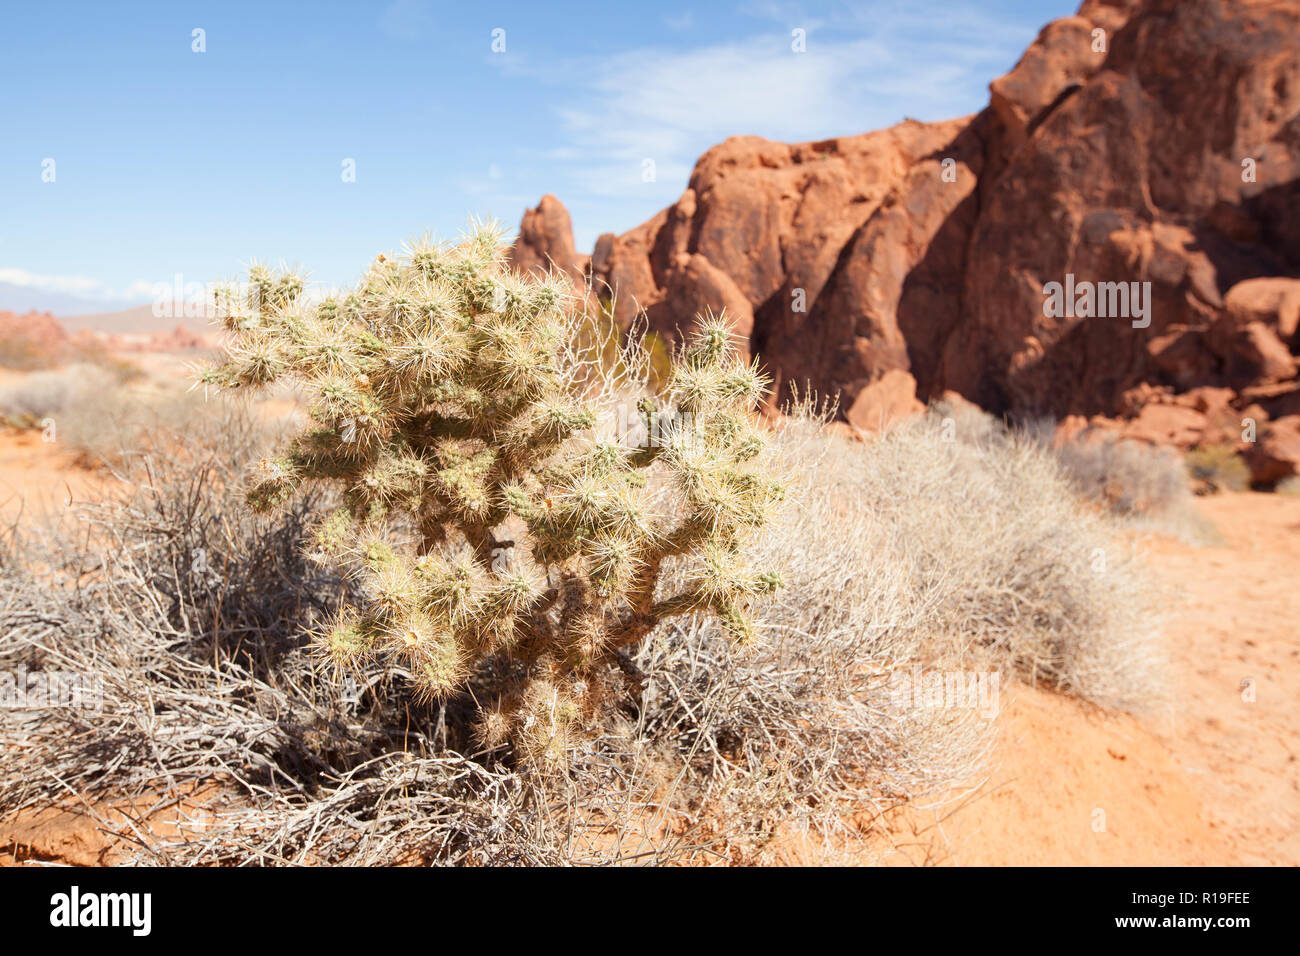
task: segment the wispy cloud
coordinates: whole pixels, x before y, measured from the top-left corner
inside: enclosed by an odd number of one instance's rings
[[[536,152],[569,176],[574,193],[620,198],[645,197],[648,190],[667,203],[680,192],[699,153],[728,136],[750,134],[789,142],[855,134],[887,126],[906,118],[941,119],[980,109],[987,101],[987,82],[1011,66],[1039,25],[1005,21],[975,7],[949,5],[942,16],[899,6],[846,13],[822,22],[802,15],[797,7],[768,2],[747,5],[742,11],[754,19],[754,33],[686,48],[646,47],[587,61],[549,62],[543,73],[519,67],[539,80],[564,85],[566,77],[581,76],[588,80],[556,109],[560,142]],[[656,182],[647,185],[642,174],[646,159],[654,161]],[[806,52],[795,52],[792,33],[802,29]]]
[[[137,280],[123,288],[113,287],[99,280],[83,276],[49,275],[36,274],[23,269],[0,267],[0,282],[30,290],[71,296],[92,301],[142,301],[150,298],[154,295],[155,283],[145,280]]]

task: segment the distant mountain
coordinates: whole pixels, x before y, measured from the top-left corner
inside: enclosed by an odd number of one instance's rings
[[[52,292],[0,281],[0,311],[16,314],[48,313],[58,317],[60,325],[72,333],[84,329],[112,334],[149,334],[157,332],[171,332],[179,326],[197,332],[213,331],[207,318],[165,315],[155,316],[153,302],[124,305],[121,301],[87,299],[64,293]]]
[[[0,310],[16,313],[37,312],[48,312],[61,316],[69,316],[112,312],[124,308],[124,302],[117,300],[86,298],[66,293],[56,292],[8,282],[0,282]],[[134,303],[126,303],[129,308]]]
[[[146,304],[116,311],[104,311],[91,314],[59,315],[60,322],[67,329],[73,332],[84,329],[112,334],[146,334],[158,332],[170,332],[178,326],[197,332],[211,332],[212,328],[207,319],[166,316],[158,317],[153,314],[153,304]]]

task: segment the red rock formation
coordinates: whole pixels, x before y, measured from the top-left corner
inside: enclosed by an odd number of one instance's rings
[[[1233,326],[1205,336],[1224,308],[1222,293],[1242,279],[1285,270],[1275,251],[1223,234],[1224,209],[1244,210],[1252,194],[1300,176],[1300,154],[1293,147],[1299,76],[1300,7],[1295,4],[1154,0],[1110,37],[1109,52],[1096,72],[1071,93],[1066,91],[990,185],[971,242],[961,329],[948,343],[940,376],[948,386],[1009,410],[1110,413],[1123,391],[1140,381],[1167,381],[1171,365],[1200,384],[1245,384],[1256,375],[1285,375],[1287,364],[1261,333]],[[1069,274],[1091,281],[1151,281],[1151,326],[1141,330],[1115,320],[1045,318],[1041,286]],[[1156,338],[1176,333],[1177,353],[1159,362],[1149,347]],[[1253,184],[1242,181],[1242,160],[1262,155]],[[1253,231],[1237,226],[1237,237]]]
[[[163,352],[188,351],[213,346],[217,340],[217,335],[203,336],[179,324],[172,331],[136,334],[110,333],[83,328],[70,335],[53,315],[47,312],[31,312],[21,315],[0,310],[0,364],[23,368],[39,367],[69,361],[100,357],[110,352]]]
[[[18,337],[55,347],[66,343],[68,339],[67,333],[52,313],[32,311],[22,314],[5,311],[0,311],[0,338],[8,339]]]
[[[60,355],[66,350],[70,342],[67,332],[51,313],[30,311],[22,315],[6,311],[0,311],[0,363],[17,367],[40,364]]]
[[[116,352],[181,352],[214,347],[220,342],[220,335],[212,333],[200,334],[178,323],[170,332],[158,331],[146,334],[126,334],[83,331],[106,348]]]
[[[1300,473],[1300,416],[1291,415],[1270,423],[1263,429],[1258,441],[1247,449],[1245,456],[1251,469],[1252,481],[1258,484],[1271,485]]]
[[[729,139],[700,157],[682,199],[638,228],[599,239],[589,263],[574,253],[564,208],[550,196],[526,215],[515,260],[527,268],[548,256],[572,275],[581,272],[616,293],[616,317],[625,325],[641,310],[655,330],[674,336],[705,308],[728,310],[787,396],[793,384],[838,397],[847,417],[867,419],[896,399],[905,372],[925,400],[951,389],[995,412],[1114,421],[1142,438],[1185,445],[1224,433],[1220,423],[1249,407],[1295,413],[1300,291],[1300,2],[1284,0],[1087,0],[1076,15],[1048,24],[1012,71],[991,84],[990,106],[977,116],[938,123],[906,122],[884,131],[791,146],[748,136]],[[1048,314],[1043,287],[1069,277],[1081,283],[1138,283],[1147,319]],[[1220,389],[1213,411],[1181,396],[1204,388]]]
[[[570,216],[561,202],[554,195],[546,194],[537,207],[526,211],[519,232],[519,236],[510,253],[511,264],[521,271],[546,272],[556,268],[575,279],[581,279],[586,269],[589,257],[578,254],[575,250]]]

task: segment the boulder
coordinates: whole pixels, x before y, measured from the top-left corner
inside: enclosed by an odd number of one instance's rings
[[[1297,377],[1297,367],[1295,359],[1270,326],[1260,321],[1249,321],[1241,324],[1237,316],[1227,313],[1212,325],[1206,338],[1207,343],[1223,360],[1223,379],[1236,387],[1281,382]]]
[[[925,406],[916,397],[916,383],[910,374],[901,370],[896,369],[886,372],[877,380],[860,389],[849,408],[846,416],[849,423],[857,429],[867,433],[878,432],[909,417],[924,412]]]
[[[1208,386],[1203,386],[1173,397],[1172,403],[1179,406],[1189,408],[1203,415],[1205,419],[1204,429],[1199,439],[1199,444],[1214,444],[1233,443],[1241,441],[1242,419],[1246,413],[1236,409],[1238,397],[1231,389]]]
[[[1145,346],[1152,365],[1158,374],[1178,387],[1195,387],[1200,383],[1217,380],[1222,361],[1207,343],[1204,332],[1184,326],[1176,326],[1162,334],[1151,337]]]
[[[576,282],[582,282],[589,257],[576,253],[571,219],[566,208],[553,194],[543,196],[537,207],[525,211],[518,237],[509,254],[509,261],[515,269],[539,274],[558,269]]]
[[[1300,325],[1300,279],[1269,277],[1246,280],[1236,284],[1226,293],[1225,300],[1227,311],[1239,325],[1255,322],[1262,323],[1270,327],[1283,342],[1295,345],[1297,329]]]
[[[1200,443],[1207,429],[1208,421],[1206,414],[1195,409],[1173,404],[1153,404],[1143,407],[1136,418],[1126,423],[1121,430],[1122,437],[1155,445],[1167,445],[1183,448],[1190,448]]]
[[[1269,423],[1261,429],[1254,444],[1246,448],[1245,457],[1250,470],[1253,484],[1271,486],[1282,480],[1300,474],[1300,415],[1291,415]]]

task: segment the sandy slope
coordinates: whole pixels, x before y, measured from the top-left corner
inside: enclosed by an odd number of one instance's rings
[[[44,443],[40,431],[0,429],[0,519],[7,522],[26,516],[57,514],[86,499],[94,490],[106,484],[105,477],[75,466],[75,454],[57,443]]]
[[[1165,636],[1172,661],[1169,708],[1144,721],[1102,713],[1070,699],[1025,688],[1005,689],[996,768],[983,788],[954,805],[931,811],[910,810],[892,820],[892,843],[880,851],[886,863],[1114,865],[1300,864],[1300,698],[1300,592],[1293,575],[1300,562],[1300,498],[1250,493],[1199,499],[1197,505],[1225,537],[1222,545],[1195,548],[1170,540],[1151,545],[1151,562],[1160,578],[1174,589],[1174,619]],[[1243,701],[1242,680],[1254,680],[1255,702]]]

